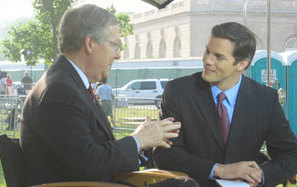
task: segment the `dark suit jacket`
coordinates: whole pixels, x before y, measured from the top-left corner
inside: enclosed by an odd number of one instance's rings
[[[215,163],[233,163],[241,161],[255,161],[264,140],[266,142],[269,154],[272,160],[261,165],[265,174],[265,186],[273,186],[281,182],[296,173],[297,161],[297,148],[296,139],[289,126],[278,100],[277,92],[270,88],[259,84],[249,78],[243,77],[238,94],[228,138],[226,146],[224,146],[221,130],[215,104],[211,93],[210,84],[201,79],[201,73],[197,73],[192,75],[176,79],[167,84],[163,96],[161,118],[173,116],[176,121],[181,121],[182,125],[180,136],[173,140],[173,147],[170,149],[156,148],[153,154],[154,160],[157,167],[163,169],[175,170],[185,172],[195,179],[203,186],[215,186],[214,182],[208,178]]]
[[[112,176],[118,173],[138,170],[138,155],[136,143],[132,137],[128,137],[115,141],[109,124],[100,107],[97,107],[92,100],[90,95],[78,74],[73,67],[64,56],[61,56],[53,66],[47,71],[36,85],[30,95],[26,98],[21,120],[21,130],[20,139],[21,149],[25,159],[28,170],[28,185],[64,181],[80,181],[84,180],[93,181],[112,181]]]

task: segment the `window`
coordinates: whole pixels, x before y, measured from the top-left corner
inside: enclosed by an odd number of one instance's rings
[[[141,84],[141,82],[135,82],[131,84],[126,88],[129,89],[136,90],[140,90]]]
[[[142,82],[141,89],[144,90],[152,90],[156,89],[156,83],[153,81],[149,81],[145,82]]]
[[[296,50],[297,48],[297,38],[292,37],[292,39],[291,37],[288,41],[287,39],[285,46],[286,44],[285,49],[286,50]]]

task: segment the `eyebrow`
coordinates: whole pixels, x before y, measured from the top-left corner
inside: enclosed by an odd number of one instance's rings
[[[226,56],[220,53],[214,53],[214,54],[217,58],[221,58],[221,59],[225,60],[228,58]],[[210,51],[207,45],[205,46],[207,51],[210,52]]]
[[[218,58],[222,58],[220,59],[226,60],[228,58],[226,56],[220,53],[214,53],[214,55]]]

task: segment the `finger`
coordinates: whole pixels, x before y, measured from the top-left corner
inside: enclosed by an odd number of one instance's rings
[[[147,116],[146,119],[142,124],[145,125],[151,124],[151,116]]]
[[[169,125],[172,125],[173,123],[173,122],[167,119],[163,119],[165,120],[162,120],[158,122],[155,122],[162,127]]]
[[[179,135],[180,131],[181,130],[171,130],[173,131],[169,131],[167,132],[178,133]]]
[[[255,161],[251,161],[249,165],[252,167],[257,169],[260,170],[260,168],[256,162]]]
[[[167,138],[165,139],[170,138],[174,138],[178,137],[179,134],[175,133],[165,133],[164,136],[164,138]]]
[[[258,166],[256,162],[254,162],[250,165],[248,165],[252,168],[251,172],[250,172],[254,180],[256,180],[259,184],[262,180],[262,171],[260,167]]]
[[[174,120],[174,118],[172,117],[168,117],[170,118],[166,118],[160,121],[166,121],[167,122],[168,121],[173,122]]]
[[[172,146],[173,143],[167,139],[164,140],[164,141],[171,146]]]
[[[162,141],[159,145],[160,147],[169,148],[172,146],[168,144],[167,145],[166,141]]]
[[[252,186],[255,184],[257,184],[255,180],[252,179],[254,178],[252,178],[248,175],[246,175],[242,178],[245,180],[249,183],[253,185]]]
[[[165,118],[165,120],[174,121],[174,118],[172,117],[168,117],[170,118]]]
[[[259,173],[256,171],[252,172],[251,172],[249,176],[257,183],[260,183],[261,181],[261,177],[260,173]]]
[[[162,129],[163,132],[172,132],[172,131],[180,129],[181,125],[179,124],[173,124],[171,125],[163,126]]]

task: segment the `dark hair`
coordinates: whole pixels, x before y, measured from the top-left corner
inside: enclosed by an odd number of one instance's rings
[[[101,81],[104,85],[105,84],[107,83],[107,79],[106,78],[102,78]]]
[[[256,49],[256,41],[255,34],[246,27],[238,23],[234,22],[227,22],[213,27],[211,32],[212,36],[219,38],[227,39],[233,42],[234,42],[233,56],[235,59],[234,65],[238,63],[243,60],[247,60],[249,63],[247,67],[245,68],[248,68],[254,56]]]
[[[109,39],[109,32],[108,27],[114,25],[118,24],[116,17],[111,13],[106,10],[99,7],[95,5],[87,4],[76,8],[72,8],[66,11],[63,16],[60,22],[59,48],[62,53],[67,52],[73,52],[77,51],[82,47],[85,37],[89,36],[96,40],[97,42],[102,43]]]

